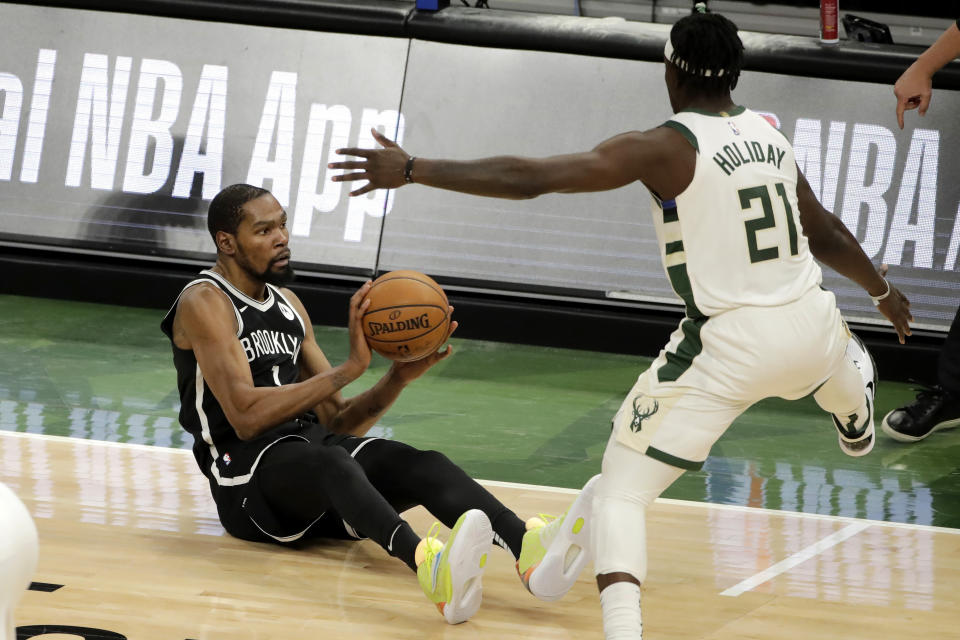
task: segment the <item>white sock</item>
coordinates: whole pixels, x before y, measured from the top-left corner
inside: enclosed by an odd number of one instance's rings
[[[616,582],[604,588],[600,595],[603,617],[603,625],[606,640],[642,640],[642,627],[640,597],[640,587],[632,582]]]

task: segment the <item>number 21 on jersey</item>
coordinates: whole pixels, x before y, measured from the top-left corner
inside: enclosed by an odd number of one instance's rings
[[[755,208],[758,200],[763,213],[763,217],[755,217],[744,221],[747,237],[749,255],[751,263],[756,263],[780,258],[779,246],[772,246],[761,248],[758,245],[757,233],[763,230],[775,228],[777,224],[771,193],[768,184],[754,187],[745,188],[738,191],[741,207],[745,211],[750,211]],[[798,238],[796,224],[791,206],[783,183],[776,183],[773,187],[779,199],[783,203],[782,214],[786,221],[790,252],[794,256],[798,254]]]

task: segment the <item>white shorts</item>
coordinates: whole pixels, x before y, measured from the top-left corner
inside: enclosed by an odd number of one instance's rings
[[[841,366],[850,334],[841,316],[832,293],[815,287],[795,302],[775,307],[743,307],[703,320],[684,319],[657,358],[639,378],[613,419],[614,435],[619,442],[651,457],[683,469],[699,469],[713,445],[735,419],[752,404],[764,398],[776,396],[791,400],[810,395]]]

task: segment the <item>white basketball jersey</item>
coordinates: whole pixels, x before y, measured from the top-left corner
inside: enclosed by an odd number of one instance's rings
[[[681,132],[698,152],[694,177],[690,185],[673,200],[661,202],[654,196],[653,214],[664,265],[676,293],[684,300],[689,318],[708,317],[742,306],[772,306],[790,303],[821,282],[822,272],[813,259],[800,225],[797,196],[797,171],[793,150],[786,138],[763,117],[741,106],[728,113],[713,113],[689,110],[678,113],[664,125]]]

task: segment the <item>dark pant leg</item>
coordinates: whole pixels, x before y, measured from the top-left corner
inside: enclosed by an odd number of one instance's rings
[[[257,470],[257,490],[277,518],[292,529],[305,528],[327,510],[335,510],[342,519],[389,551],[388,546],[391,535],[402,522],[397,512],[371,483],[360,466],[344,448],[292,439],[275,444],[265,452]]]
[[[421,504],[446,526],[452,528],[460,516],[469,509],[480,509],[488,516],[496,533],[515,555],[519,554],[521,541],[525,530],[524,522],[442,453],[435,451],[424,451],[396,441],[376,440],[367,443],[357,454],[357,459],[370,481],[399,512]]]
[[[958,308],[939,358],[939,364],[938,371],[939,383],[944,389],[953,393],[960,394],[960,308]]]

